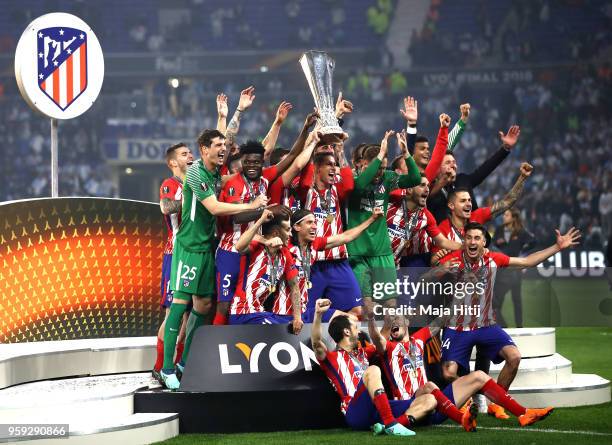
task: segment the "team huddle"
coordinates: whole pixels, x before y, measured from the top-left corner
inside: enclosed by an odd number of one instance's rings
[[[451,117],[441,113],[438,135],[431,154],[427,137],[417,134],[418,102],[407,96],[401,113],[407,124],[402,132],[387,131],[379,143],[361,143],[352,149],[350,165],[345,156],[349,134],[324,134],[317,124],[317,109],[307,116],[292,149],[276,148],[277,137],[292,105],[281,102],[271,129],[261,142],[235,143],[241,117],[255,100],[253,86],[242,91],[237,110],[228,124],[227,96],[217,96],[218,128],[202,131],[197,140],[200,159],[195,160],[190,149],[182,142],[168,148],[165,161],[174,175],[161,183],[160,206],[169,232],[164,252],[161,289],[166,316],[158,333],[157,358],[153,374],[169,389],[178,389],[195,329],[205,324],[287,324],[291,333],[299,334],[305,323],[311,323],[311,342],[318,362],[338,393],[347,424],[356,429],[372,429],[375,434],[413,435],[412,426],[440,423],[450,418],[468,431],[475,431],[478,406],[486,397],[491,403],[484,409],[499,418],[508,418],[506,410],[516,416],[523,427],[549,416],[553,408],[525,409],[507,394],[522,357],[510,336],[496,322],[493,293],[497,269],[506,267],[523,268],[535,266],[561,250],[576,245],[581,235],[573,228],[563,235],[558,230],[556,244],[524,257],[511,257],[488,249],[490,237],[484,224],[515,206],[534,167],[522,162],[514,186],[488,207],[477,207],[474,190],[511,152],[521,135],[518,125],[499,133],[501,146],[472,173],[459,173],[453,153],[469,121],[470,104],[460,105],[461,117],[450,131]],[[425,328],[409,330],[410,317],[392,312],[404,301],[395,289],[400,270],[423,270],[418,279],[430,282],[470,285],[473,291],[451,296],[452,304],[476,309],[433,318]],[[353,111],[353,104],[339,96],[335,112],[341,126]],[[470,373],[470,356],[475,347],[486,363]],[[496,382],[488,374],[490,362],[505,363]],[[334,347],[324,343],[321,322],[327,322]],[[394,139],[401,154],[389,162],[387,154]],[[368,322],[368,340],[360,332],[360,319]],[[382,330],[375,324],[375,314],[384,316]]]

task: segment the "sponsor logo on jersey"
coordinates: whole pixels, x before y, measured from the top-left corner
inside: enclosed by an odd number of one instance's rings
[[[170,190],[168,186],[163,186],[163,189],[162,190],[164,194],[170,193],[169,192]]]

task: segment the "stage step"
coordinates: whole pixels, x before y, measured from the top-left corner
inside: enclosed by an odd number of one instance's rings
[[[111,338],[4,344],[0,345],[0,389],[23,383],[63,377],[134,372],[141,372],[152,368],[156,353],[155,349],[156,337],[128,337],[126,338]]]
[[[111,419],[98,418],[92,414],[89,421],[70,422],[70,434],[68,439],[63,438],[59,439],[40,438],[15,442],[9,442],[9,438],[0,436],[0,443],[16,443],[20,445],[49,445],[53,444],[88,445],[129,445],[148,444],[163,441],[175,437],[179,434],[179,421],[177,413],[138,413]]]
[[[20,385],[0,390],[0,418],[5,422],[23,423],[34,422],[38,423],[42,422],[59,423],[86,422],[93,418],[104,419],[122,419],[133,414],[134,410],[133,393],[138,390],[160,388],[158,382],[152,378],[150,373],[139,373],[135,374],[87,377],[37,382]]]
[[[573,374],[570,382],[547,385],[533,386],[517,386],[513,384],[510,389],[510,394],[517,399],[517,401],[525,406],[532,407],[544,407],[548,406],[559,407],[569,407],[594,405],[611,402],[610,381],[593,374]]]
[[[510,328],[505,330],[512,338],[516,344],[523,358],[531,358],[549,356],[555,354],[556,350],[556,343],[555,328]],[[475,359],[475,348],[472,353],[471,359]]]
[[[513,383],[513,386],[524,387],[528,387],[552,384],[570,383],[572,378],[572,362],[559,354],[556,353],[549,357],[527,358],[523,358],[520,364],[518,373]],[[497,364],[491,363],[489,374],[496,379],[504,365],[504,362]],[[470,369],[474,371],[474,361],[470,361]]]

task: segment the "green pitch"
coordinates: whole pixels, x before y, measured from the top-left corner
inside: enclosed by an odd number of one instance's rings
[[[549,418],[530,427],[520,428],[515,418],[504,421],[493,419],[485,415],[479,416],[479,430],[475,433],[466,433],[459,427],[448,421],[443,426],[416,429],[417,435],[411,438],[373,437],[368,432],[353,432],[349,430],[318,430],[291,432],[236,434],[199,434],[183,435],[161,443],[171,445],[211,444],[226,445],[287,445],[316,444],[320,445],[371,444],[380,445],[403,442],[423,444],[434,444],[471,445],[475,443],[514,444],[520,443],[537,444],[612,444],[612,403],[590,407],[557,409]],[[573,373],[594,373],[612,381],[612,328],[557,328],[557,352],[573,361]]]

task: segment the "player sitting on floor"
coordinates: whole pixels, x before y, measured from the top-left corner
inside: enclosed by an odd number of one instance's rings
[[[389,326],[385,325],[380,333],[374,323],[374,318],[369,316],[368,323],[369,333],[378,352],[384,357],[383,368],[392,388],[393,396],[397,399],[406,400],[426,394],[432,394],[437,402],[435,413],[431,413],[427,422],[434,425],[442,423],[448,418],[461,425],[467,432],[476,431],[476,416],[478,409],[476,405],[471,403],[470,398],[479,391],[485,394],[488,398],[518,416],[520,426],[530,425],[546,417],[552,412],[552,408],[542,409],[523,408],[499,385],[483,371],[474,371],[453,381],[441,391],[435,383],[427,381],[423,359],[424,343],[432,336],[438,334],[440,327],[433,323],[429,326],[421,328],[412,335],[408,334],[408,320],[402,316],[395,316]],[[463,413],[456,407],[468,402],[467,408]],[[438,317],[438,321],[444,320]]]
[[[436,407],[436,400],[433,395],[427,394],[408,400],[388,400],[383,386],[381,372],[378,366],[369,364],[369,360],[376,352],[375,346],[369,343],[365,348],[360,346],[358,341],[359,329],[355,319],[346,315],[340,315],[333,318],[329,324],[328,332],[336,344],[335,350],[328,350],[322,338],[321,320],[324,313],[330,308],[331,302],[327,299],[318,299],[315,305],[315,313],[311,333],[312,348],[320,365],[341,398],[341,410],[348,425],[353,429],[360,430],[371,428],[377,433],[399,436],[410,436],[416,434],[407,427],[428,415]]]

